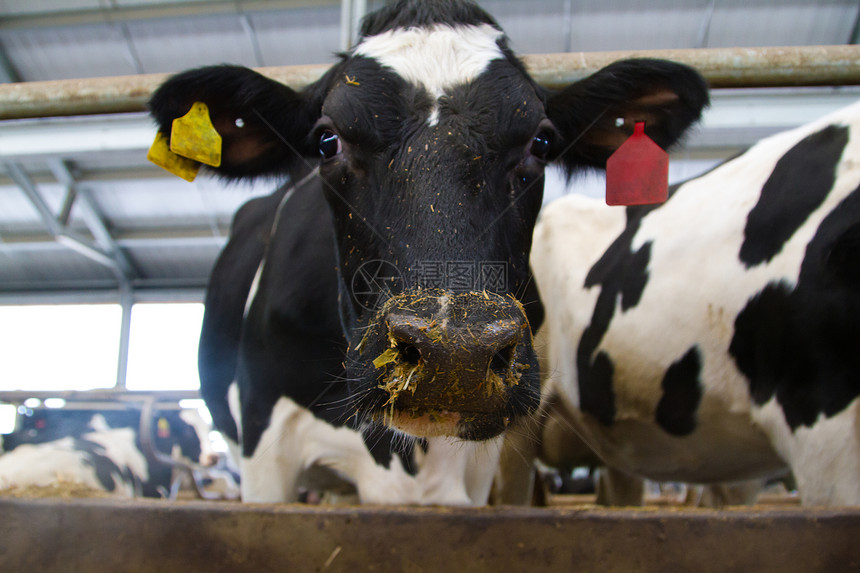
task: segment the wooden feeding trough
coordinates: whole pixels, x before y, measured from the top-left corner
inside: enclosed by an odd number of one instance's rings
[[[860,509],[804,509],[791,505],[761,509],[702,510],[659,508],[608,510],[589,506],[558,508],[495,508],[473,509],[376,507],[325,507],[199,502],[117,501],[108,499],[0,499],[0,571],[83,571],[92,573],[126,571],[380,571],[492,571],[571,571],[590,572],[674,571],[718,572],[860,571]]]

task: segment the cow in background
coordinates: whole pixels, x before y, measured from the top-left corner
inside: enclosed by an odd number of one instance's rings
[[[195,464],[209,457],[200,453],[210,451],[207,432],[198,414],[190,411],[165,410],[156,412],[151,446],[154,452],[144,445],[140,435],[141,415],[140,410],[88,410],[40,409],[20,417],[16,431],[3,437],[4,453],[0,458],[0,489],[33,486],[43,487],[65,482],[79,484],[124,496],[162,497],[171,486],[174,466],[157,456],[183,458]]]
[[[531,263],[547,311],[544,407],[561,402],[567,412],[565,421],[611,468],[655,480],[707,483],[762,479],[792,470],[804,505],[860,505],[860,435],[858,419],[860,374],[860,102],[807,125],[770,137],[707,173],[675,187],[665,205],[620,209],[572,195],[546,206],[535,231]],[[514,461],[534,445],[521,434],[506,461]],[[509,485],[524,484],[522,463],[518,474],[509,463],[505,478]]]
[[[531,282],[528,260],[534,223],[541,208],[545,165],[556,161],[570,171],[604,167],[607,158],[632,132],[635,121],[646,121],[648,134],[663,147],[671,146],[698,117],[708,100],[706,84],[693,69],[669,62],[643,59],[618,62],[556,93],[543,89],[527,74],[497,23],[474,2],[401,0],[365,18],[357,45],[315,83],[298,92],[243,67],[222,66],[191,70],[170,78],[152,97],[150,107],[164,141],[173,138],[173,122],[203,103],[223,143],[217,174],[229,179],[289,175],[292,187],[239,212],[231,239],[211,276],[201,343],[201,389],[219,430],[241,445],[242,494],[246,501],[295,501],[300,484],[315,470],[355,484],[362,502],[485,504],[506,426],[534,411],[539,401],[539,371],[531,334],[541,321],[541,308]]]

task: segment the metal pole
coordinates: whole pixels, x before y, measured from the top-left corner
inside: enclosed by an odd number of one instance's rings
[[[538,83],[547,87],[558,88],[583,78],[616,60],[643,57],[664,59],[687,64],[697,69],[706,79],[712,88],[779,87],[835,85],[860,85],[860,46],[831,46],[778,47],[758,48],[723,48],[627,51],[534,55],[525,56],[523,60]]]
[[[341,38],[340,47],[341,51],[347,51],[352,47],[353,39],[353,27],[352,29],[353,19],[352,15],[354,0],[342,0],[341,5],[340,24],[341,22]]]
[[[750,48],[718,48],[687,50],[648,50],[628,52],[603,52],[527,55],[522,58],[537,82],[549,88],[558,88],[583,78],[616,60],[633,57],[661,58],[688,64],[698,69],[714,88],[814,86],[827,85],[860,85],[860,46],[854,45]],[[144,111],[150,94],[169,76],[163,74],[7,84],[0,84],[0,119],[134,112]],[[316,80],[328,69],[327,65],[298,66],[257,68],[259,72],[296,89],[301,89]]]
[[[361,21],[367,13],[367,0],[342,0],[341,5],[341,51],[348,51],[354,46],[358,39]]]
[[[128,281],[123,281],[119,288],[122,313],[119,350],[117,364],[116,389],[121,390],[125,390],[127,386],[127,380],[131,323],[131,315],[134,303],[134,296],[132,287]]]
[[[367,0],[354,0],[352,12],[352,43],[354,44],[358,41],[361,27],[361,23],[368,11],[368,5]]]

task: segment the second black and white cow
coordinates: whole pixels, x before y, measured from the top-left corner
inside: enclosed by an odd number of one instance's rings
[[[196,412],[171,410],[156,412],[149,448],[144,445],[140,431],[141,410],[59,410],[43,409],[19,417],[16,431],[3,437],[3,454],[0,458],[0,489],[54,486],[60,484],[76,484],[126,497],[159,497],[171,487],[173,465],[158,457],[171,458],[180,456],[195,464],[212,448],[205,447],[209,436],[200,433],[202,422]]]
[[[860,319],[860,103],[808,125],[764,140],[739,156],[674,189],[662,206],[614,208],[574,195],[547,205],[537,226],[531,261],[547,313],[544,404],[563,403],[568,422],[607,464],[628,473],[657,480],[708,483],[747,480],[793,471],[804,505],[860,505]]]
[[[234,233],[210,279],[200,351],[202,390],[218,427],[242,445],[242,497],[249,501],[292,501],[305,474],[320,467],[356,485],[363,502],[485,504],[505,427],[539,405],[539,374],[530,331],[541,321],[541,308],[530,282],[529,257],[533,227],[541,206],[545,164],[557,160],[570,171],[604,167],[607,157],[628,137],[636,121],[646,121],[648,134],[663,147],[671,145],[698,117],[708,98],[702,77],[686,66],[655,60],[621,61],[558,92],[547,92],[530,78],[495,21],[472,2],[401,0],[365,18],[358,44],[318,81],[298,92],[245,68],[223,66],[194,70],[174,76],[154,94],[150,107],[162,133],[170,138],[173,121],[202,101],[224,143],[218,174],[230,179],[289,174],[292,186],[244,207],[235,218]]]

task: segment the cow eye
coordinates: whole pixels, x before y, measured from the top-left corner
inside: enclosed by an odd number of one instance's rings
[[[542,160],[546,160],[551,152],[552,142],[550,134],[542,131],[536,135],[532,141],[529,152],[534,156]]]
[[[330,130],[326,130],[321,133],[319,144],[319,150],[324,159],[330,159],[340,153],[342,148],[339,136]]]

